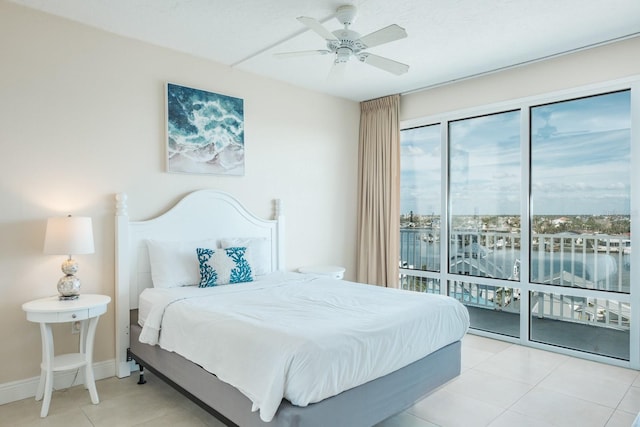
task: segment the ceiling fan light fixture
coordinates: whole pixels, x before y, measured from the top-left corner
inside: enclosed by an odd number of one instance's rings
[[[337,49],[336,54],[335,63],[346,63],[349,59],[352,54],[353,53],[351,49],[344,47]]]

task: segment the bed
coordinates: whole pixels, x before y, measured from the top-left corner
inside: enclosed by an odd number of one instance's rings
[[[129,221],[126,194],[116,195],[116,350],[118,377],[129,376],[136,366],[152,371],[230,426],[371,426],[399,412],[460,373],[461,339],[468,326],[468,314],[462,305],[447,297],[397,291],[323,277],[285,271],[284,248],[284,219],[280,202],[274,200],[274,219],[261,219],[249,212],[233,196],[214,190],[200,190],[187,195],[163,215],[144,221]],[[159,270],[173,264],[158,262],[157,247],[207,241],[218,249],[228,238],[227,247],[249,241],[254,259],[259,251],[260,264],[251,263],[256,273],[253,281],[211,288],[160,286]],[[180,340],[202,328],[203,338],[185,338],[200,344],[193,346]],[[376,316],[384,327],[372,328],[369,316]],[[401,328],[394,333],[382,332],[401,321]],[[428,299],[434,306],[425,311],[421,305]],[[344,300],[359,307],[347,311]],[[331,322],[332,313],[340,315],[340,322]],[[215,327],[206,327],[203,318],[209,319]],[[390,298],[399,298],[397,303],[389,304]],[[386,300],[387,309],[376,301]],[[363,301],[371,299],[372,306],[366,306]],[[281,349],[294,349],[291,355]],[[241,351],[231,345],[241,345]]]

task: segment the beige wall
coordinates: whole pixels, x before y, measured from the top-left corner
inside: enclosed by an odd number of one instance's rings
[[[359,107],[357,103],[307,91],[193,57],[124,38],[0,1],[0,294],[0,385],[39,375],[40,341],[38,325],[27,322],[20,305],[29,300],[54,294],[62,257],[41,254],[46,218],[69,213],[93,217],[96,254],[77,256],[84,292],[114,295],[114,193],[123,191],[129,194],[130,217],[141,220],[159,213],[192,189],[217,188],[233,194],[260,217],[272,216],[272,199],[281,197],[287,218],[286,229],[287,268],[293,269],[306,264],[329,263],[347,266],[347,278],[353,278],[355,251],[356,172]],[[244,98],[246,129],[246,172],[244,177],[169,174],[164,172],[164,85],[166,81],[237,97]],[[95,362],[106,361],[114,358],[114,303],[98,325]],[[57,353],[73,351],[77,339],[67,324],[53,329]]]
[[[630,39],[519,67],[492,74],[402,96],[401,101],[401,120],[408,120],[476,107],[565,90],[587,85],[633,76],[640,75],[640,36]]]

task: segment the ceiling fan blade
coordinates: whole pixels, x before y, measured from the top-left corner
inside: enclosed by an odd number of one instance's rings
[[[396,75],[400,75],[408,72],[409,66],[405,64],[383,57],[376,55],[368,53],[363,53],[358,55],[358,58],[360,61],[378,68]]]
[[[296,51],[290,52],[274,53],[274,56],[281,59],[292,57],[304,56],[319,55],[325,55],[332,52],[328,50],[308,50],[306,51]]]
[[[297,18],[299,22],[300,22],[318,34],[326,40],[334,40],[338,41],[338,38],[328,30],[321,24],[316,20],[312,18],[302,16]]]
[[[405,29],[395,24],[393,24],[388,26],[377,31],[371,33],[360,38],[360,42],[364,45],[364,48],[369,48],[400,39],[407,37],[407,33]]]

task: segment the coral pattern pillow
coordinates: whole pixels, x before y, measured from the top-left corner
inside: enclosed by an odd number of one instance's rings
[[[203,240],[190,242],[147,240],[153,286],[156,288],[167,288],[183,286],[194,286],[199,284],[200,279],[198,259],[193,255],[198,247],[216,247],[216,239]]]
[[[247,247],[251,255],[248,259],[252,267],[254,276],[264,275],[270,273],[272,269],[271,264],[271,242],[266,238],[254,237],[256,238],[222,238],[220,241],[222,248],[237,247]]]
[[[219,249],[197,248],[196,252],[200,267],[200,280],[199,287],[209,287],[219,285],[247,282],[251,282],[254,278],[252,268],[248,261],[248,251],[246,247],[229,247],[231,248]]]

